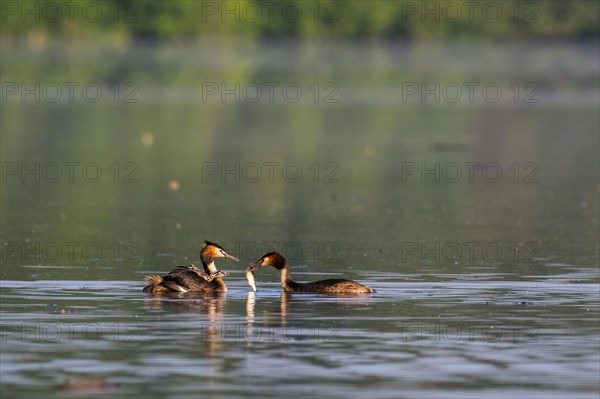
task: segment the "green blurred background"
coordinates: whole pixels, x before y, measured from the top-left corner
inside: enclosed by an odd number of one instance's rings
[[[21,35],[44,34],[76,40],[113,36],[115,40],[201,40],[209,36],[224,38],[241,36],[258,40],[273,38],[397,39],[416,40],[422,39],[475,38],[489,38],[502,40],[597,39],[599,5],[597,1],[498,1],[484,0],[475,2],[461,1],[369,1],[361,0],[339,1],[273,1],[269,0],[247,1],[102,1],[84,0],[71,3],[66,2],[6,1],[2,9],[2,33],[4,38]]]
[[[305,252],[294,261],[319,264],[324,256],[308,256],[309,247],[335,245],[338,264],[321,265],[323,270],[360,269],[367,254],[378,259],[368,267],[388,272],[463,272],[472,267],[513,274],[515,278],[549,271],[543,262],[594,265],[598,252],[598,1],[475,2],[347,1],[251,2],[153,1],[143,2],[2,2],[1,61],[2,83],[1,154],[4,167],[97,162],[104,172],[98,183],[64,177],[55,183],[2,171],[2,240],[14,246],[3,254],[2,276],[13,278],[62,278],[62,269],[24,270],[22,265],[86,265],[95,278],[141,279],[141,274],[194,260],[202,238],[242,248],[249,243],[300,243]],[[504,249],[535,242],[537,262],[515,263],[513,256],[491,263],[480,257],[472,261],[423,263],[421,254],[402,262],[403,242],[501,242]],[[499,183],[410,179],[401,179],[404,163],[497,162],[505,176]],[[298,182],[264,178],[257,182],[204,175],[206,164],[297,163],[304,173]],[[466,87],[468,81],[478,85],[474,101],[412,95],[407,97],[407,85]],[[102,256],[46,256],[43,251],[50,243],[75,242],[100,244]],[[222,93],[236,87],[263,87],[261,102]],[[487,101],[480,89],[491,82],[504,91],[500,102]],[[288,101],[280,88],[289,83],[299,86],[304,92],[299,102]],[[525,184],[526,163],[537,166],[536,182]],[[91,102],[82,87],[101,87],[101,99]],[[273,102],[266,97],[265,81],[279,84]],[[325,183],[326,165],[335,165],[337,182]],[[115,252],[115,244],[122,249],[134,244],[135,258]],[[67,84],[74,85],[73,99],[69,98]],[[133,171],[136,182],[123,181]],[[206,85],[220,90],[209,96]],[[321,172],[315,183],[313,164]],[[54,102],[56,86],[62,97]]]

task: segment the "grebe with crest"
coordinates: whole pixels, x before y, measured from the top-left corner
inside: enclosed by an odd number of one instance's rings
[[[347,294],[357,294],[372,293],[376,291],[369,287],[347,279],[328,279],[305,283],[301,283],[293,281],[288,263],[282,255],[276,252],[269,252],[262,257],[255,263],[250,265],[246,270],[246,277],[250,286],[256,292],[256,286],[253,272],[263,266],[272,266],[281,272],[281,282],[282,286],[286,292],[308,292],[332,294],[338,293]]]
[[[222,257],[239,262],[239,259],[229,254],[219,245],[213,242],[208,241],[204,241],[205,245],[201,251],[200,256],[203,266],[204,271],[200,270],[197,266],[193,265],[185,266],[178,266],[169,273],[163,276],[153,275],[149,275],[145,277],[143,291],[149,293],[162,293],[210,291],[219,291],[224,292],[228,290],[222,278],[228,274],[217,269],[214,262],[216,258]]]

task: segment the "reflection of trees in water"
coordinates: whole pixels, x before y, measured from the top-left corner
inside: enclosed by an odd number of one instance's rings
[[[32,4],[25,2],[7,3],[3,13],[3,22],[7,36],[33,32],[31,40],[36,43],[45,40],[45,35],[72,38],[103,36],[109,30],[111,37],[136,40],[147,45],[155,43],[161,39],[179,40],[205,37],[214,38],[217,31],[219,38],[274,38],[282,36],[288,38],[315,38],[320,37],[345,39],[368,38],[390,39],[491,38],[539,39],[544,38],[569,38],[574,39],[595,38],[598,31],[598,18],[589,17],[599,14],[597,2],[577,0],[561,1],[500,2],[496,1],[468,2],[444,2],[431,4],[415,1],[392,2],[388,1],[348,2],[328,1],[294,2],[163,2],[123,1],[112,3],[90,3],[73,7],[72,3]],[[92,4],[94,11],[90,12],[87,6]]]

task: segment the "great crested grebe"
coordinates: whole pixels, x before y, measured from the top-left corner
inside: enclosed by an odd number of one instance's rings
[[[227,287],[221,277],[226,276],[226,273],[217,269],[214,262],[216,258],[222,257],[239,262],[239,259],[230,255],[219,245],[213,242],[208,241],[204,241],[205,247],[200,251],[200,256],[203,266],[204,272],[194,265],[186,266],[178,266],[165,276],[151,275],[145,277],[143,292],[154,293],[185,292],[212,291],[219,291],[223,292],[227,291]]]
[[[255,292],[256,288],[253,271],[263,266],[272,266],[281,272],[281,282],[283,287],[286,292],[310,292],[331,294],[336,293],[353,294],[372,293],[376,291],[369,287],[347,279],[329,279],[303,283],[299,283],[292,280],[290,269],[285,258],[280,254],[276,252],[269,252],[255,263],[250,265],[246,271],[246,275],[248,282]]]

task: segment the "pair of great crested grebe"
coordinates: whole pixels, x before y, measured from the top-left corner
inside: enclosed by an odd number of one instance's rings
[[[204,270],[200,270],[196,265],[179,266],[164,276],[152,275],[146,276],[143,292],[152,293],[218,292],[227,291],[227,287],[222,278],[228,274],[217,269],[214,262],[216,258],[222,257],[239,262],[237,258],[228,254],[220,245],[209,241],[204,241],[205,245],[199,254]],[[285,258],[277,252],[269,252],[260,258],[256,263],[250,264],[246,270],[246,278],[253,291],[257,291],[253,272],[263,266],[272,266],[281,272],[281,282],[285,292],[308,292],[332,294],[332,293],[359,294],[376,292],[375,290],[351,280],[343,279],[329,279],[312,282],[300,283],[293,281],[289,267]]]

